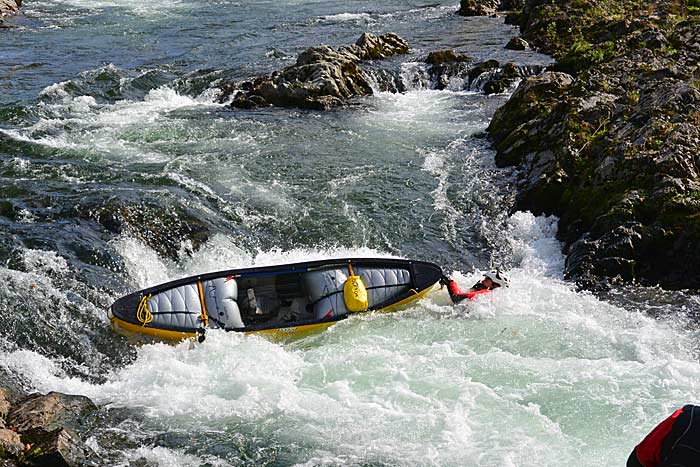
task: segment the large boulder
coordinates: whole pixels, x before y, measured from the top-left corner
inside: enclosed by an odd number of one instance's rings
[[[372,89],[367,75],[359,66],[360,61],[383,59],[398,54],[406,54],[409,49],[408,43],[396,34],[390,33],[379,36],[365,32],[355,44],[336,48],[324,45],[309,48],[299,55],[295,64],[281,71],[239,83],[226,83],[222,88],[221,100],[224,101],[234,95],[231,106],[246,109],[269,105],[325,110],[342,104],[352,97],[372,94]]]
[[[45,395],[35,394],[20,399],[10,410],[7,417],[7,423],[21,432],[39,428],[48,431],[65,426],[75,427],[86,416],[98,409],[88,397],[76,395],[68,395],[56,392],[51,392]]]
[[[92,452],[83,442],[75,430],[83,426],[85,419],[98,408],[86,397],[52,392],[46,395],[36,394],[19,399],[10,409],[7,416],[7,424],[12,428],[14,435],[7,433],[7,441],[13,450],[9,457],[18,460],[21,465],[69,467],[79,467]],[[16,443],[20,438],[22,443]],[[0,430],[0,436],[4,431]]]

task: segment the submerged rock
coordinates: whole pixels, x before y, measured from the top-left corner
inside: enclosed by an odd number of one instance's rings
[[[396,34],[390,33],[379,36],[365,32],[354,45],[335,48],[324,45],[309,48],[299,55],[295,64],[281,71],[240,83],[227,83],[222,88],[221,101],[225,101],[233,94],[232,107],[248,109],[268,105],[326,110],[344,103],[351,97],[373,94],[367,74],[358,66],[360,61],[382,59],[398,54],[406,54],[409,49],[408,43]]]
[[[567,275],[589,285],[602,277],[661,285],[667,288],[700,288],[700,94],[700,75],[696,66],[700,59],[700,22],[696,16],[679,22],[683,9],[678,1],[658,2],[640,14],[633,1],[619,0],[599,5],[570,1],[553,3],[527,2],[521,14],[521,34],[558,59],[549,72],[522,82],[509,101],[497,111],[488,129],[497,150],[497,164],[516,166],[519,179],[516,209],[560,216],[558,235],[565,245]],[[600,8],[618,12],[627,11],[635,19],[609,20],[610,15],[601,15]]]
[[[210,238],[211,232],[208,224],[199,218],[192,212],[178,205],[162,206],[154,202],[143,202],[139,203],[113,199],[105,200],[86,200],[82,203],[71,208],[70,216],[97,222],[107,231],[114,234],[125,234],[138,239],[164,257],[175,259],[179,258],[185,246],[195,251]]]

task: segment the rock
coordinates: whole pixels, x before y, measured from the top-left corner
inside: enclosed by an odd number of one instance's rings
[[[460,8],[457,14],[464,16],[489,16],[494,15],[500,6],[501,2],[500,0],[460,0]]]
[[[445,49],[443,50],[433,51],[429,53],[427,58],[425,62],[433,66],[437,66],[442,65],[447,63],[462,62],[468,62],[472,59],[463,54],[460,54],[451,49]]]
[[[27,464],[35,466],[68,467],[77,467],[83,465],[90,453],[90,450],[83,443],[79,436],[73,430],[66,428],[58,428],[51,431],[46,431],[42,429],[32,429],[22,434],[22,439],[29,445],[29,449],[25,452],[25,457]]]
[[[15,14],[17,13],[22,3],[22,0],[0,0],[0,27],[4,26],[3,25],[3,17]]]
[[[196,216],[197,212],[192,212],[177,205],[169,206],[162,206],[153,202],[143,201],[133,201],[112,199],[104,200],[100,199],[96,200],[85,199],[81,204],[71,207],[66,216],[75,217],[97,222],[109,232],[116,234],[126,233],[140,240],[164,257],[175,259],[179,258],[183,249],[183,242],[187,241],[190,247],[195,251],[208,240],[211,234],[210,228],[205,221]]]
[[[428,71],[431,80],[439,91],[445,89],[450,85],[450,81],[456,78],[464,81],[466,77],[468,69],[467,64],[472,60],[465,55],[456,52],[450,49],[436,51],[430,52],[425,62],[431,65]]]
[[[508,81],[499,79],[500,80],[491,80],[487,82],[484,86],[483,90],[486,95],[499,94],[505,92],[508,88]]]
[[[6,429],[0,429],[0,459],[12,458],[16,459],[24,452],[24,445],[22,442],[19,434],[13,431]]]
[[[469,71],[468,77],[471,84],[474,80],[478,77],[484,73],[498,69],[500,67],[500,63],[496,60],[488,60],[483,62],[480,62],[473,66]]]
[[[20,452],[25,451],[20,459],[21,463],[38,466],[59,466],[76,467],[83,464],[86,458],[92,454],[74,430],[84,424],[86,417],[98,409],[87,397],[52,392],[46,395],[34,394],[20,399],[12,407],[8,414],[7,421],[19,434],[14,441],[21,437]]]
[[[399,54],[406,54],[409,50],[409,43],[395,33],[387,33],[381,36],[377,36],[370,33],[363,33],[355,45],[359,48],[361,52],[358,56],[360,60],[375,59],[384,59]]]
[[[526,0],[501,0],[499,10],[520,10],[524,8]]]
[[[90,399],[84,396],[70,395],[55,392],[51,392],[46,395],[34,394],[21,399],[10,409],[7,419],[8,425],[16,428],[18,432],[23,433],[29,430],[40,428],[46,431],[51,431],[64,426],[74,427],[78,425],[81,419],[98,409]]]
[[[6,389],[0,387],[0,429],[5,427],[5,420],[8,414],[11,407],[10,398],[10,392]]]
[[[232,107],[250,109],[255,107],[272,105],[284,107],[296,107],[308,109],[326,110],[341,105],[352,97],[372,94],[372,88],[365,73],[359,66],[360,61],[382,59],[398,54],[406,54],[409,49],[408,43],[396,34],[390,33],[379,36],[365,32],[354,45],[335,48],[325,45],[312,47],[299,54],[295,64],[275,73],[239,83],[225,83],[221,89],[220,101],[226,101],[233,95]]]
[[[496,111],[488,127],[488,131],[495,143],[498,152],[496,161],[499,165],[504,166],[517,164],[523,161],[524,151],[531,152],[534,148],[530,143],[526,148],[519,144],[521,134],[529,139],[536,133],[540,133],[535,127],[541,123],[536,117],[540,116],[543,108],[551,108],[555,106],[574,81],[574,78],[567,74],[556,72],[546,72],[540,75],[523,80],[508,101]],[[543,149],[548,149],[543,145],[537,145]]]
[[[505,47],[506,49],[511,50],[521,51],[525,50],[529,48],[529,44],[525,40],[520,37],[512,37],[509,41]]]

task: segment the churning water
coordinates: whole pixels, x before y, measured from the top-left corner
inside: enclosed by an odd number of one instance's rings
[[[0,373],[8,384],[39,391],[53,390],[88,395],[102,407],[86,438],[109,466],[559,466],[566,463],[592,467],[623,465],[630,450],[655,423],[679,406],[699,399],[698,331],[688,318],[700,312],[698,297],[645,288],[619,288],[600,298],[578,291],[562,279],[563,259],[556,237],[556,219],[509,212],[512,202],[511,173],[495,167],[489,143],[480,137],[495,109],[507,98],[461,89],[434,91],[423,81],[421,60],[431,49],[454,48],[473,57],[537,66],[548,59],[531,52],[506,52],[502,47],[516,31],[495,18],[457,18],[455,3],[291,1],[235,2],[66,0],[28,2],[13,29],[0,31],[0,361]],[[210,332],[204,344],[130,346],[109,330],[105,310],[114,299],[132,290],[204,271],[333,257],[396,256],[437,261],[466,288],[494,263],[510,268],[512,286],[466,305],[453,306],[444,291],[435,291],[417,305],[398,313],[352,317],[318,336],[283,345],[233,333]],[[399,33],[411,43],[412,53],[377,65],[397,70],[409,90],[399,94],[378,92],[348,108],[325,112],[273,109],[238,111],[214,103],[216,83],[282,68],[308,45],[353,43],[363,31]],[[142,210],[135,229],[112,229],[103,214],[128,208]],[[175,228],[191,222],[208,232],[202,241]]]

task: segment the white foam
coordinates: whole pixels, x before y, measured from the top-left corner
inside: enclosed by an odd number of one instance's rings
[[[81,149],[94,151],[120,160],[125,159],[136,162],[168,162],[172,156],[151,148],[147,145],[124,138],[123,134],[136,129],[169,124],[168,113],[178,109],[193,108],[214,108],[222,106],[211,101],[206,94],[196,98],[185,96],[166,86],[154,89],[148,92],[143,101],[122,100],[112,104],[100,104],[91,96],[71,96],[65,89],[68,83],[54,84],[44,89],[41,94],[52,100],[39,103],[39,108],[46,116],[30,127],[20,130],[0,130],[11,138],[55,148]]]
[[[56,273],[61,274],[69,271],[69,266],[65,258],[64,258],[53,251],[27,249],[23,251],[23,260],[26,266],[31,272],[52,273]]]
[[[126,451],[124,455],[128,463],[127,465],[141,464],[145,461],[149,466],[170,467],[200,467],[204,462],[206,466],[216,467],[228,467],[233,465],[223,460],[210,456],[201,457],[187,454],[181,450],[170,449],[162,447],[149,447],[144,446],[139,448]]]
[[[151,2],[138,3],[128,0],[56,0],[50,4],[41,1],[35,2],[31,5],[31,10],[35,15],[40,15],[47,10],[52,11],[51,7],[57,4],[69,7],[82,9],[87,11],[85,14],[78,11],[71,11],[71,15],[66,18],[60,17],[63,23],[72,24],[69,22],[77,17],[93,13],[94,11],[109,8],[119,8],[124,10],[125,12],[140,16],[162,15],[190,7],[190,3],[183,0],[158,0]]]
[[[369,22],[372,20],[371,15],[367,13],[350,13],[346,12],[333,15],[323,16],[320,18],[326,21],[339,22],[346,22],[350,21],[354,22],[358,21]]]
[[[239,246],[233,238],[218,233],[195,252],[183,256],[178,262],[162,258],[152,249],[133,237],[123,236],[110,243],[123,259],[127,274],[135,288],[143,288],[184,277],[214,271],[251,267],[257,267],[317,260],[329,258],[397,257],[391,254],[370,248],[354,248],[338,247],[325,249],[315,248],[305,248],[289,250],[275,249],[253,252],[249,252]]]

